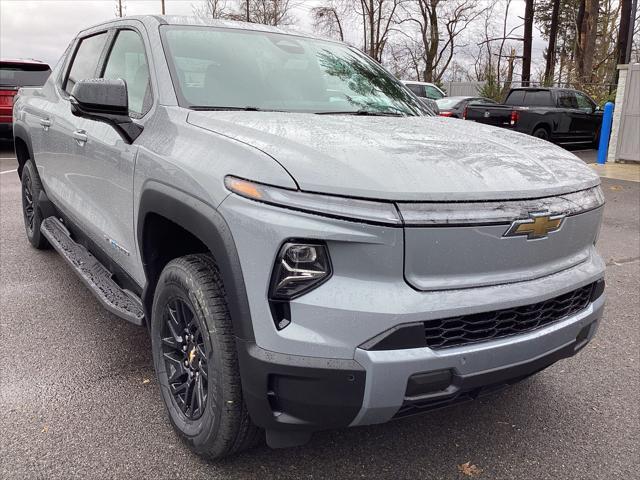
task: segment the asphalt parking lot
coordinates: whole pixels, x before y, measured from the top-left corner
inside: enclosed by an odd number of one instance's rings
[[[124,322],[104,310],[54,251],[34,251],[25,238],[20,207],[20,189],[13,152],[6,146],[0,150],[0,412],[0,479],[62,478],[179,478],[189,479],[342,478],[445,479],[466,478],[457,467],[468,461],[482,471],[476,478],[507,479],[638,479],[640,451],[640,236],[640,183],[602,179],[607,202],[605,219],[598,246],[607,263],[607,309],[597,337],[580,355],[560,362],[527,381],[485,399],[385,425],[318,433],[307,446],[289,450],[271,450],[264,446],[220,463],[208,463],[193,455],[174,435],[157,391],[146,330]]]

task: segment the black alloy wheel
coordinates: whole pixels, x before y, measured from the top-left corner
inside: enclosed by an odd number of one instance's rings
[[[27,229],[27,233],[31,235],[33,234],[34,226],[34,215],[35,215],[33,198],[32,187],[32,182],[30,176],[26,176],[23,182],[23,192],[22,199],[23,209],[25,217],[25,225]]]
[[[21,177],[21,194],[23,217],[27,238],[33,247],[37,249],[45,249],[49,247],[49,243],[40,230],[43,219],[38,203],[39,197],[43,189],[36,167],[31,160],[27,160],[22,168]]]
[[[202,334],[192,308],[182,298],[174,298],[166,304],[162,337],[162,351],[168,377],[169,389],[178,408],[188,420],[195,420],[201,417],[205,410],[208,392],[208,381],[207,354]]]

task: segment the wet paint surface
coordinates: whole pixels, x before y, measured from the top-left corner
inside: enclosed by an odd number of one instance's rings
[[[324,116],[302,113],[239,112],[192,112],[187,119],[190,123],[252,145],[272,156],[291,174],[303,190],[371,198],[399,200],[484,200],[540,197],[584,189],[600,183],[598,177],[574,155],[552,144],[521,134],[461,120],[432,117],[362,117],[347,115]]]

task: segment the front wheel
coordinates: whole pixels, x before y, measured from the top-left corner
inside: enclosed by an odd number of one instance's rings
[[[151,329],[154,363],[163,398],[171,421],[178,434],[199,454],[212,459],[220,458],[249,448],[260,439],[260,431],[250,420],[242,395],[235,341],[221,277],[212,256],[197,254],[179,258],[169,262],[161,273],[155,292],[152,312]]]
[[[23,167],[21,179],[22,186],[21,191],[23,216],[27,238],[33,247],[37,249],[45,249],[49,247],[49,243],[40,230],[41,224],[43,220],[41,211],[38,206],[38,200],[42,187],[36,167],[29,159]]]

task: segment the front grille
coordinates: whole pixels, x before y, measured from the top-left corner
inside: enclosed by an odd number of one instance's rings
[[[586,308],[590,300],[594,283],[573,291],[545,301],[533,304],[507,309],[448,318],[424,321],[424,330],[427,346],[433,349],[441,349],[516,335],[531,331],[551,324]]]

